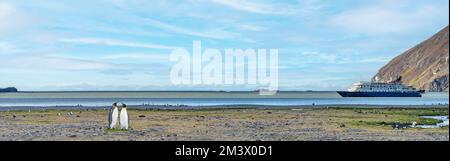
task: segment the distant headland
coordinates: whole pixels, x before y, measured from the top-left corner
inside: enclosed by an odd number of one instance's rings
[[[9,87],[5,88],[0,88],[0,92],[18,92],[17,88],[13,87]]]

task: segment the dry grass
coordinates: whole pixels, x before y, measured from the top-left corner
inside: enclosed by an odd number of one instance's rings
[[[442,109],[313,109],[293,110],[285,109],[281,110],[267,109],[236,109],[192,110],[129,110],[131,131],[121,131],[107,130],[107,111],[102,110],[76,111],[72,110],[74,114],[70,116],[67,114],[70,110],[20,111],[0,112],[0,140],[58,140],[448,140],[449,136],[448,127],[432,129],[415,129],[393,130],[391,126],[381,124],[381,122],[390,123],[398,121],[403,122],[435,123],[434,120],[421,119],[417,116],[426,115],[448,115],[448,108]],[[42,132],[45,127],[53,130],[50,132]],[[12,115],[17,115],[13,119]]]

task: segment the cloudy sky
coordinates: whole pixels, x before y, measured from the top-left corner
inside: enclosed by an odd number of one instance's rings
[[[448,25],[449,0],[291,0],[287,1],[273,0],[249,0],[245,1],[231,0],[93,0],[0,0],[0,87],[15,86],[22,90],[175,90],[190,89],[205,90],[209,89],[238,90],[254,88],[247,86],[175,86],[170,83],[169,74],[174,62],[169,62],[169,55],[174,47],[192,48],[192,41],[201,40],[203,48],[216,48],[220,49],[233,48],[279,48],[279,85],[281,90],[338,90],[347,88],[351,83],[361,80],[368,80],[385,64],[392,58],[429,37]]]

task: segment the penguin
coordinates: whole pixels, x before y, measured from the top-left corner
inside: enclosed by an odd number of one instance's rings
[[[109,114],[109,128],[112,129],[116,128],[117,127],[119,112],[118,110],[117,103],[113,103],[113,107],[110,109]]]
[[[127,124],[129,123],[127,110],[126,108],[126,104],[122,103],[122,107],[120,113],[120,128],[123,130],[128,130],[129,125]]]

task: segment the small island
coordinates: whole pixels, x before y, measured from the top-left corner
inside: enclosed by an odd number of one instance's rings
[[[17,88],[13,87],[9,87],[5,88],[0,88],[0,92],[18,92]]]

